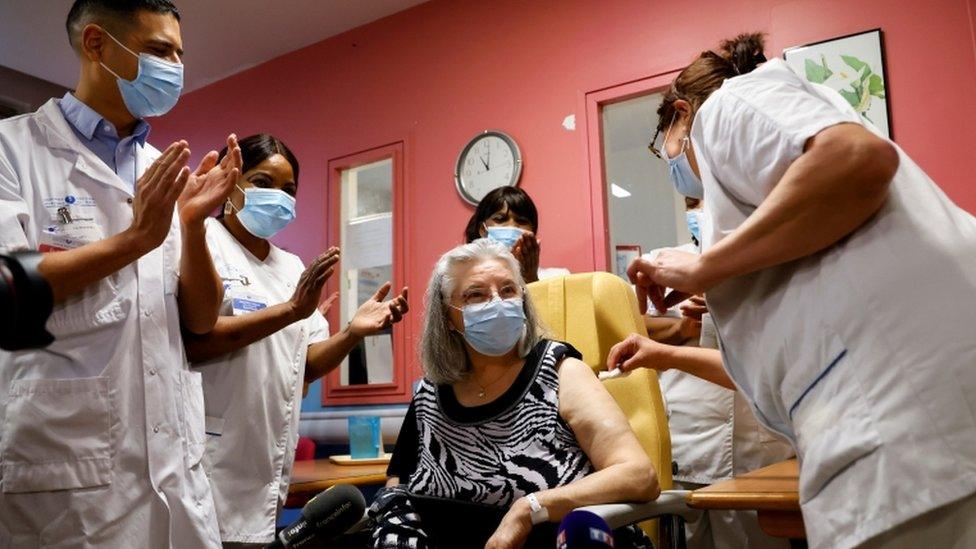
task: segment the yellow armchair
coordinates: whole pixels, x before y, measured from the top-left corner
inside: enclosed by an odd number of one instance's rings
[[[611,347],[634,332],[646,336],[646,329],[638,309],[636,296],[630,286],[617,276],[603,272],[576,274],[543,280],[528,285],[528,294],[552,338],[570,343],[582,353],[584,362],[596,371],[603,370]],[[655,467],[662,490],[669,490],[673,487],[668,420],[656,372],[646,369],[639,369],[624,377],[605,381],[605,386],[624,412],[635,434]],[[658,539],[657,521],[645,521],[640,526],[654,539]]]

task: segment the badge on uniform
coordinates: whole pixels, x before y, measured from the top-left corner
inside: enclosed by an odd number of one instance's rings
[[[52,224],[44,227],[38,238],[38,249],[43,252],[62,251],[78,248],[86,244],[98,241],[104,238],[104,233],[98,225],[91,219],[77,219],[65,224]]]
[[[77,248],[103,239],[106,235],[102,227],[97,223],[93,217],[82,217],[78,215],[79,211],[83,215],[93,209],[95,205],[94,201],[89,197],[76,197],[71,195],[58,199],[45,199],[44,204],[51,213],[51,221],[42,231],[38,239],[38,250],[44,252],[63,251]]]
[[[233,310],[235,315],[244,314],[260,310],[266,308],[267,304],[263,302],[248,298],[232,298],[232,304]]]

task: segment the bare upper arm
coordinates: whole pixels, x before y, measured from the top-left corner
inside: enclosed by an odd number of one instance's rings
[[[637,462],[649,469],[651,464],[630,427],[624,414],[593,371],[583,362],[574,358],[565,358],[559,366],[559,413],[573,431],[581,447],[597,470],[625,462]]]
[[[807,140],[804,145],[804,155],[815,154],[822,162],[834,164],[846,161],[852,170],[856,170],[863,181],[876,184],[885,189],[897,171],[900,161],[898,153],[894,146],[865,127],[856,123],[842,123],[825,128]]]

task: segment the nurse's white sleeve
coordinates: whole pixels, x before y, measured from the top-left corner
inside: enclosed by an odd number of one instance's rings
[[[700,146],[696,149],[719,184],[739,201],[757,207],[777,184],[787,169],[802,153],[806,141],[824,129],[843,122],[858,122],[856,115],[845,113],[823,98],[809,91],[798,82],[794,83],[758,76],[753,79],[727,84],[706,101],[698,115],[693,132],[694,141]]]
[[[309,345],[326,340],[330,337],[328,321],[325,318],[318,310],[315,310],[309,318],[307,319],[309,331]]]
[[[30,220],[30,209],[20,193],[20,184],[17,176],[4,154],[0,154],[0,251],[15,251],[27,249],[30,247],[25,228]]]

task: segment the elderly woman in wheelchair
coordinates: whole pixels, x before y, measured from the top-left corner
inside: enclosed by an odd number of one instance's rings
[[[556,524],[572,509],[593,504],[652,501],[660,493],[656,473],[629,426],[624,415],[593,372],[570,344],[545,339],[531,302],[527,298],[518,263],[507,249],[484,238],[448,251],[437,263],[428,288],[421,353],[425,376],[419,384],[403,424],[388,473],[391,477],[369,512],[374,520],[373,546],[383,548],[414,547],[512,547],[553,546]],[[613,532],[617,547],[650,547],[650,543],[634,525]]]

